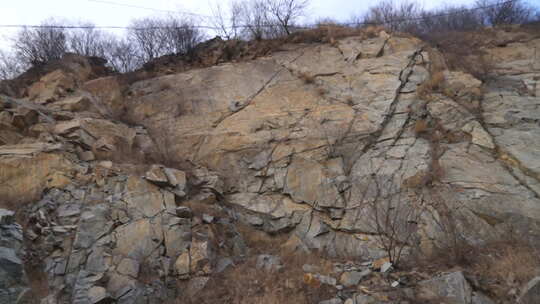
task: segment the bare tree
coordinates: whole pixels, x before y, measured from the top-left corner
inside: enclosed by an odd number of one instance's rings
[[[128,37],[134,41],[139,50],[141,58],[145,62],[164,55],[169,54],[187,53],[197,44],[203,40],[204,34],[200,30],[196,28],[190,20],[181,20],[176,17],[170,16],[166,18],[146,18],[133,20],[130,28],[128,32]]]
[[[405,31],[410,32],[415,30],[417,26],[417,20],[423,10],[417,2],[408,1],[404,1],[397,5],[393,0],[384,0],[377,5],[370,8],[363,18],[365,23],[376,25],[382,25],[394,31]]]
[[[254,1],[245,0],[233,3],[233,6],[236,6],[239,12],[240,22],[248,39],[261,40],[271,36],[276,27],[270,23],[266,4],[265,0],[252,0]]]
[[[164,28],[162,31],[162,37],[165,41],[163,51],[168,54],[183,54],[187,53],[195,47],[198,43],[202,42],[205,36],[203,32],[199,29],[194,27],[192,20],[182,20],[171,16],[163,21]]]
[[[43,22],[39,28],[31,28],[25,27],[20,31],[19,31],[14,39],[13,47],[16,54],[23,63],[34,65],[42,64],[54,59],[60,59],[66,52],[68,48],[67,43],[67,37],[65,29],[58,27],[60,25],[53,19]]]
[[[365,177],[364,192],[360,198],[366,217],[366,222],[369,228],[375,235],[379,246],[384,250],[392,264],[398,266],[406,248],[412,248],[416,245],[417,227],[423,212],[423,207],[410,197],[409,198],[408,190],[403,188],[400,182],[395,180],[395,176],[380,175],[374,174]]]
[[[273,19],[279,26],[284,34],[290,35],[292,28],[299,18],[303,16],[309,4],[309,0],[266,0],[266,8],[268,11],[269,17]]]
[[[21,62],[18,58],[12,54],[0,50],[0,80],[5,80],[14,78],[23,72],[27,67],[26,65]]]
[[[507,24],[521,24],[530,21],[533,16],[534,9],[521,0],[516,0],[512,1],[504,0],[477,0],[475,5],[481,9],[481,13],[485,24],[493,26]]]
[[[440,35],[452,31],[469,31],[477,29],[483,26],[483,21],[477,10],[470,9],[464,6],[449,6],[433,11],[421,11],[421,19],[418,23],[418,34],[425,36]]]
[[[151,60],[160,56],[165,48],[165,44],[166,42],[163,35],[162,27],[164,26],[161,20],[154,18],[144,18],[142,19],[137,19],[132,21],[128,33],[128,37],[134,41],[138,47],[143,60],[146,61]]]
[[[229,40],[232,39],[239,39],[239,27],[241,8],[238,4],[238,2],[232,2],[228,8],[228,14],[225,12],[219,2],[212,9],[213,18],[210,20],[214,27],[218,28],[218,34]]]
[[[72,52],[85,56],[90,56],[105,57],[105,51],[107,36],[107,34],[100,30],[96,29],[94,24],[90,23],[79,23],[78,25],[85,28],[73,29],[68,33],[67,38],[69,49]]]
[[[108,65],[112,67],[115,70],[123,73],[135,70],[141,66],[143,62],[139,53],[136,45],[132,42],[126,38],[122,38],[110,37],[104,44],[104,58],[108,61]]]

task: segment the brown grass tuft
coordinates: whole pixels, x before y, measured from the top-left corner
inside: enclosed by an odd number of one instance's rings
[[[432,99],[430,95],[442,89],[445,79],[443,71],[438,71],[433,73],[430,78],[421,84],[417,89],[417,95],[420,99],[428,101]]]
[[[429,122],[425,119],[420,119],[416,121],[414,127],[414,131],[415,133],[418,137],[428,132],[429,130]]]
[[[540,257],[537,250],[525,243],[513,241],[505,241],[491,244],[482,250],[481,257],[476,259],[473,270],[482,277],[493,279],[510,287],[515,286],[521,286],[539,274],[540,264]]]
[[[302,72],[299,74],[299,78],[306,84],[313,84],[315,81],[315,76],[310,74],[307,72]]]

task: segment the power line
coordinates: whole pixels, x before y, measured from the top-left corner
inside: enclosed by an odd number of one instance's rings
[[[451,12],[412,18],[395,19],[382,22],[362,22],[342,23],[339,25],[350,26],[375,25],[385,25],[409,21],[418,21],[426,18],[435,18],[460,14],[466,12],[471,12],[484,9],[496,7],[518,1],[519,0],[511,0],[499,3],[492,5],[467,9],[459,10]],[[0,25],[0,28],[33,28],[56,29],[113,29],[136,30],[163,29],[171,29],[171,27],[164,26],[148,27],[115,26],[92,26],[76,25],[72,26],[68,25],[23,25],[14,24],[10,25]],[[221,30],[224,28],[214,26],[204,25],[190,25],[190,28],[204,29]],[[234,26],[228,26],[224,29],[238,29],[255,27],[254,25],[238,25]],[[310,24],[312,25],[295,26],[291,26],[291,28],[300,29],[309,29],[318,25],[316,24]],[[275,27],[280,27],[280,25],[274,24],[264,24],[255,26],[260,27],[264,27],[268,28]],[[86,1],[108,3],[112,4],[113,2],[98,0],[88,0]],[[197,16],[210,17],[205,15],[192,14]]]
[[[110,1],[102,0],[86,0],[89,2],[93,2],[97,3],[113,5],[118,6],[134,8],[141,9],[149,10],[164,13],[172,13],[176,14],[180,13],[182,14],[200,17],[204,17],[207,18],[212,16],[203,15],[189,12],[181,11],[175,11],[171,10],[159,9],[142,6],[128,4]]]
[[[170,29],[171,27],[162,26],[152,27],[141,27],[119,26],[99,26],[87,25],[89,26],[77,25],[72,26],[66,25],[23,25],[13,24],[11,25],[0,25],[0,28],[32,28],[55,29],[126,29],[137,30],[160,29]],[[215,29],[220,29],[212,26],[201,25],[197,25],[191,26],[190,24],[190,28]]]

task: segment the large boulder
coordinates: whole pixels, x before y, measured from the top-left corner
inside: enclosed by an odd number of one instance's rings
[[[447,274],[425,281],[419,282],[419,297],[426,300],[434,300],[443,301],[448,304],[467,304],[471,303],[472,295],[472,289],[462,272],[456,272]]]

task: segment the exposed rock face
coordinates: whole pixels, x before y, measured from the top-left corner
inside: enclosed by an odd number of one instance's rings
[[[30,83],[24,100],[0,96],[0,207],[20,209],[26,218],[23,244],[21,227],[13,223],[13,215],[0,208],[0,303],[17,302],[35,280],[24,273],[23,256],[40,263],[39,269],[46,277],[44,303],[161,303],[168,299],[192,296],[203,289],[214,275],[224,272],[245,260],[250,251],[238,229],[239,223],[273,236],[286,236],[279,246],[292,251],[320,251],[328,256],[375,262],[352,266],[342,265],[328,275],[308,267],[304,283],[336,290],[324,303],[386,303],[390,301],[364,290],[360,284],[376,273],[388,281],[393,264],[378,237],[392,233],[407,255],[412,244],[427,251],[455,238],[475,245],[498,239],[510,230],[534,241],[540,240],[540,147],[538,80],[532,51],[540,46],[540,39],[531,39],[488,50],[498,63],[490,81],[483,82],[464,72],[444,71],[443,92],[422,96],[419,87],[431,78],[437,51],[427,49],[419,39],[392,36],[383,32],[372,38],[347,37],[330,44],[290,44],[270,56],[237,63],[228,63],[129,83],[116,76],[93,79],[98,74],[84,59],[71,67],[50,70]],[[443,298],[450,303],[490,303],[490,299],[473,290],[463,273],[457,272],[421,282],[421,292],[433,299]],[[285,271],[283,258],[257,252],[255,269],[268,272]],[[170,164],[181,160],[190,165],[188,170],[172,169]],[[392,278],[392,289],[401,286],[400,278]],[[224,58],[208,59],[215,64]],[[384,216],[392,221],[380,224]]]
[[[390,205],[409,206],[432,204],[420,216],[417,227],[402,227],[406,231],[419,228],[426,248],[436,239],[443,239],[446,229],[436,222],[445,210],[457,210],[455,215],[464,225],[458,225],[468,241],[477,243],[492,239],[511,226],[522,231],[536,226],[540,218],[536,148],[533,144],[539,134],[536,122],[538,99],[534,94],[520,92],[523,82],[531,93],[536,87],[532,66],[519,63],[539,44],[537,40],[515,45],[526,53],[518,59],[499,49],[492,50],[502,63],[483,100],[479,94],[482,82],[463,72],[446,72],[445,79],[448,95],[436,94],[432,103],[417,98],[416,87],[429,77],[430,59],[419,40],[383,35],[364,41],[354,37],[341,40],[335,45],[299,46],[250,62],[222,65],[138,82],[131,86],[130,106],[133,115],[143,121],[147,127],[165,132],[174,138],[171,148],[175,153],[219,172],[224,176],[226,198],[232,204],[248,211],[244,221],[268,231],[296,228],[297,233],[308,247],[326,250],[333,254],[362,256],[367,250],[352,235],[359,232],[372,233],[376,230],[371,206],[383,197]],[[440,175],[441,181],[431,193],[415,190],[436,175]],[[422,136],[414,125],[425,123],[437,139]],[[411,218],[400,220],[400,225],[407,225]],[[520,67],[517,72],[508,67]]]
[[[23,257],[23,242],[22,228],[14,220],[14,212],[3,209],[0,209],[0,303],[4,304],[13,303],[24,303],[25,295],[29,290],[28,283],[22,259]]]
[[[184,279],[211,275],[219,257],[236,259],[245,253],[245,248],[230,219],[220,218],[213,224],[204,224],[200,218],[189,218],[176,215],[174,193],[159,188],[140,178],[120,176],[107,177],[103,187],[94,184],[76,188],[70,186],[63,190],[53,189],[31,209],[31,218],[34,223],[29,229],[34,237],[32,250],[38,254],[44,263],[52,296],[50,300],[60,303],[100,303],[106,299],[120,303],[160,303],[171,297],[178,297],[184,292],[176,286]],[[233,248],[227,256],[223,256],[227,250],[220,249],[218,257],[218,243],[222,247]],[[214,229],[224,231],[226,238],[214,234]]]

